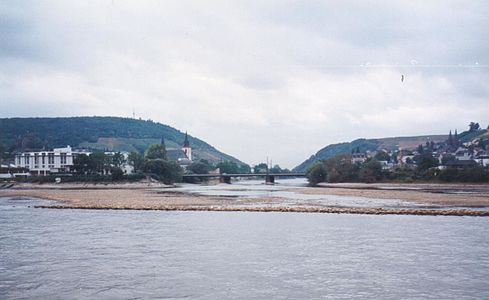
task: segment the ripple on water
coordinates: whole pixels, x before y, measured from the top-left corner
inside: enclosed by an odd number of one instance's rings
[[[489,221],[485,218],[414,216],[387,216],[275,213],[129,211],[93,210],[46,210],[19,206],[11,210],[0,210],[0,298],[60,299],[71,298],[207,298],[334,298],[425,298],[450,299],[489,298],[487,283],[489,276]]]

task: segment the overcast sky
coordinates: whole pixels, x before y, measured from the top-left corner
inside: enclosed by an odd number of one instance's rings
[[[325,145],[360,138],[445,133],[451,128],[465,129],[469,121],[479,121],[485,128],[489,121],[489,1],[242,1],[133,1],[109,0],[102,1],[0,1],[0,117],[107,115],[114,116],[131,116],[134,108],[137,118],[150,119],[175,127],[208,142],[217,148],[250,164],[265,161],[267,156],[284,167],[294,167]]]

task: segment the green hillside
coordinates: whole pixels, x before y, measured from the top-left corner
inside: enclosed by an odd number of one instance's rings
[[[69,145],[73,147],[81,147],[113,151],[136,151],[143,152],[150,144],[159,143],[163,136],[167,148],[180,148],[184,140],[184,134],[178,130],[169,126],[151,121],[139,120],[129,118],[113,117],[64,117],[62,118],[0,118],[0,144],[9,149],[32,149],[62,147]],[[206,159],[214,163],[224,160],[228,160],[243,164],[242,162],[235,158],[219,151],[205,142],[189,135],[189,140],[193,150],[194,159]]]

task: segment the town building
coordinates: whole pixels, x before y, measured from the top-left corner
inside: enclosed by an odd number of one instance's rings
[[[481,165],[484,167],[488,167],[489,165],[489,154],[488,154],[485,152],[480,152],[476,158],[476,161]]]
[[[54,173],[67,173],[71,171],[74,165],[73,160],[75,154],[70,146],[63,148],[55,148],[51,151],[44,150],[40,151],[24,152],[16,154],[15,159],[15,165],[20,168],[24,168],[28,170],[31,175],[46,175]]]
[[[455,153],[455,156],[457,160],[474,160],[474,157],[473,152],[468,149],[462,148],[460,146]]]

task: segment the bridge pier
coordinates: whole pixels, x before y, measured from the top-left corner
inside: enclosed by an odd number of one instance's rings
[[[265,178],[265,182],[268,184],[274,184],[275,182],[275,176],[273,175],[266,175]]]
[[[220,183],[232,184],[231,183],[231,177],[229,176],[220,176]]]

